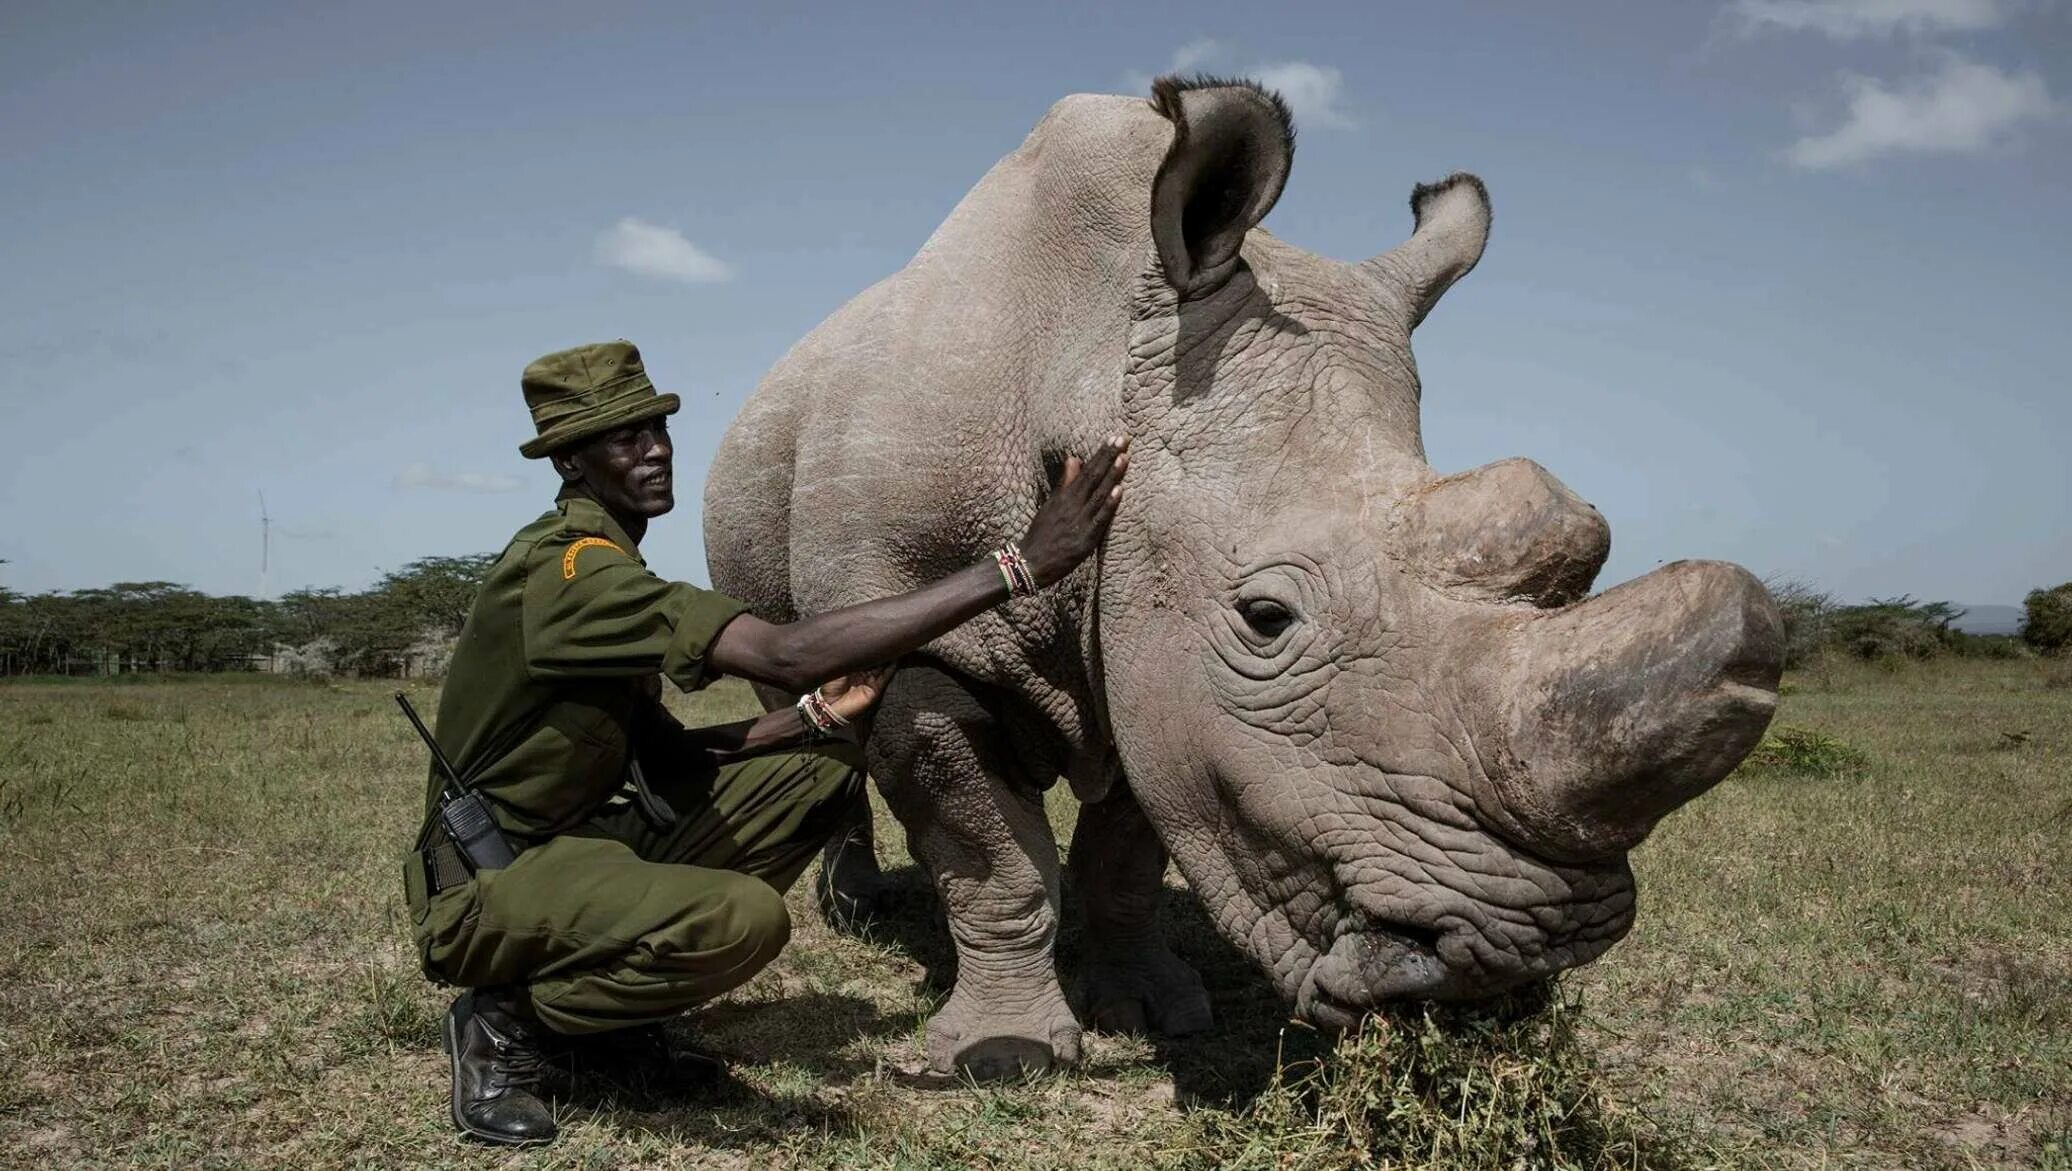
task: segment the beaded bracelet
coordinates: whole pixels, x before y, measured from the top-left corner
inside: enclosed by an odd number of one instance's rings
[[[849,726],[849,721],[833,709],[817,689],[801,696],[795,705],[801,716],[809,741],[817,741],[833,736],[839,729]]]
[[[1039,591],[1037,580],[1025,557],[1014,542],[1009,542],[993,553],[994,558],[1007,586],[1010,598],[1033,595]]]

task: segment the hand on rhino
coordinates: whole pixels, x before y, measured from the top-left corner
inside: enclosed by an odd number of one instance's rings
[[[1041,588],[1064,578],[1100,545],[1123,495],[1122,480],[1128,465],[1128,437],[1110,435],[1085,466],[1077,455],[1067,458],[1058,489],[1036,513],[1019,545]]]
[[[849,673],[824,683],[817,689],[822,699],[838,718],[846,722],[860,721],[878,703],[896,668],[888,665]]]

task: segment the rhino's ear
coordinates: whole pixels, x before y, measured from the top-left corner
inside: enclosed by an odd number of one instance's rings
[[[1477,264],[1486,244],[1491,222],[1491,207],[1485,185],[1474,175],[1458,171],[1435,184],[1418,184],[1410,200],[1416,224],[1412,236],[1398,247],[1368,262],[1399,284],[1411,328],[1418,326],[1447,289]]]
[[[1167,280],[1184,298],[1204,295],[1225,283],[1235,269],[1244,235],[1261,221],[1279,197],[1290,170],[1294,141],[1293,119],[1283,99],[1252,82],[1199,77],[1188,81],[1167,75],[1153,82],[1151,105],[1173,124],[1173,138],[1153,182],[1150,212],[1151,231]]]

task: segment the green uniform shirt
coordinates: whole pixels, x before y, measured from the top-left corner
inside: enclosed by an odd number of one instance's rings
[[[490,569],[459,639],[441,694],[436,734],[442,749],[468,782],[492,798],[502,826],[526,845],[579,825],[618,792],[626,778],[629,745],[638,721],[669,719],[660,707],[656,675],[666,676],[687,692],[708,683],[707,652],[722,628],[748,607],[722,594],[659,578],[647,569],[634,543],[601,505],[584,497],[564,495],[553,510],[520,531]],[[433,769],[427,811],[435,810],[442,780]]]

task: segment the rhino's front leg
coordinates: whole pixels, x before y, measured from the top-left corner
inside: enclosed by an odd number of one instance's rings
[[[1053,957],[1059,891],[1057,851],[1038,792],[1007,780],[1015,775],[1000,752],[1006,743],[986,710],[950,675],[931,667],[907,667],[899,673],[884,702],[871,743],[872,770],[890,806],[908,832],[910,851],[930,874],[942,901],[959,960],[955,988],[927,1026],[927,1063],[936,1072],[962,1071],[980,1080],[996,1080],[1079,1060],[1081,1029],[1059,987]]]
[[[1200,976],[1168,949],[1157,921],[1168,855],[1147,817],[1127,788],[1118,785],[1114,794],[1100,803],[1081,806],[1068,860],[1074,884],[1085,910],[1083,987],[1088,1017],[1093,1027],[1106,1031],[1138,1033],[1151,1029],[1171,1036],[1199,1032],[1212,1026],[1211,1004]]]

